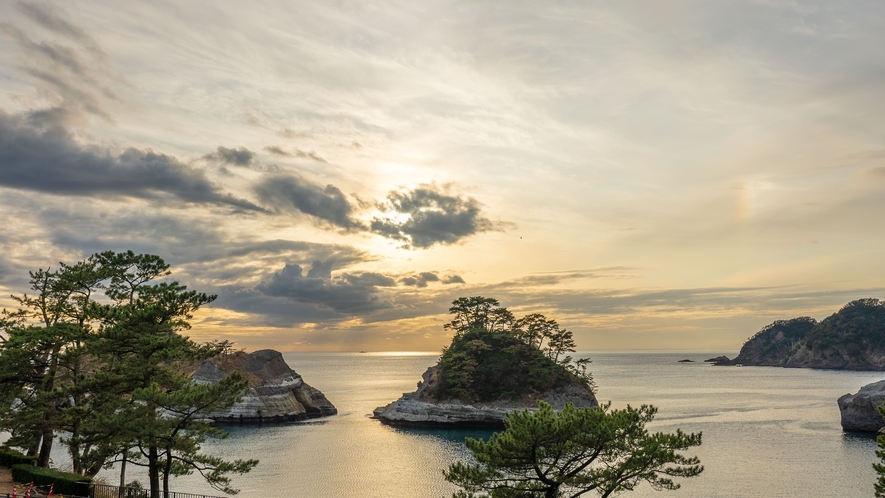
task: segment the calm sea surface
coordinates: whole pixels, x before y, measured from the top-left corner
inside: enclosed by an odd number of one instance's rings
[[[656,492],[646,485],[623,496],[640,497],[864,497],[873,497],[875,441],[872,437],[842,434],[836,398],[885,377],[884,373],[823,371],[761,367],[714,367],[701,361],[723,352],[609,352],[583,353],[591,358],[600,401],[611,401],[614,408],[652,404],[659,408],[653,430],[703,432],[703,445],[694,451],[706,469],[699,477],[682,481],[682,489],[672,492]],[[414,389],[425,369],[436,362],[437,353],[285,353],[285,360],[311,385],[321,390],[339,408],[339,415],[302,424],[233,428],[229,439],[209,442],[204,448],[224,458],[260,458],[260,465],[247,475],[235,477],[234,484],[244,497],[288,498],[449,497],[454,489],[443,480],[442,472],[452,461],[468,456],[463,437],[487,437],[489,432],[407,430],[393,429],[369,418],[372,410]],[[174,490],[212,493],[195,475],[176,480]],[[105,471],[109,482],[115,479],[112,471]],[[676,363],[681,359],[692,359],[698,363]]]

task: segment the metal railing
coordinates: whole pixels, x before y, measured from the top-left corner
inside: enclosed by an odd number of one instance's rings
[[[101,484],[92,484],[91,489],[91,494],[89,498],[150,498],[150,490],[116,486]],[[169,492],[169,498],[221,498],[221,497],[199,494],[176,492]],[[162,491],[159,495],[163,496]]]
[[[64,494],[64,498],[150,498],[150,489],[142,489],[99,484],[92,484],[90,488],[90,492],[89,496],[85,497]],[[223,498],[221,497],[199,494],[176,492],[169,492],[169,498]],[[46,497],[49,490],[49,486],[40,486],[32,488],[32,498],[42,498]],[[26,489],[22,489],[17,491],[18,498],[22,498],[25,494]],[[12,493],[1,493],[0,498],[12,498]],[[162,490],[159,495],[163,497]],[[56,497],[61,494],[55,493]]]

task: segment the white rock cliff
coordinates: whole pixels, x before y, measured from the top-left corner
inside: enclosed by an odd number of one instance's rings
[[[234,371],[240,371],[249,381],[249,389],[240,402],[223,412],[211,414],[210,418],[217,423],[258,423],[292,421],[338,414],[337,410],[320,391],[306,384],[301,377],[286,364],[280,352],[272,350],[260,350],[252,353],[238,352],[218,356],[210,359],[197,366],[192,378],[195,383],[208,384],[216,383]]]

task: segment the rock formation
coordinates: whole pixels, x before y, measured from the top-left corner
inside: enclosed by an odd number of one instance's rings
[[[704,360],[705,363],[711,363],[715,366],[733,365],[733,362],[727,356],[723,355],[721,356]]]
[[[537,409],[537,400],[542,400],[552,405],[554,409],[562,409],[566,403],[572,403],[577,407],[596,407],[598,403],[592,391],[587,387],[576,383],[536,396],[526,396],[516,400],[501,400],[486,402],[468,403],[455,399],[435,400],[431,394],[439,377],[438,366],[432,366],[424,373],[416,391],[411,393],[404,393],[401,398],[385,406],[374,409],[374,418],[391,425],[421,427],[483,427],[500,428],[504,426],[503,421],[507,414],[525,409]]]
[[[838,399],[838,404],[841,414],[841,424],[844,431],[871,432],[877,432],[885,426],[882,415],[876,410],[885,400],[885,379],[862,387],[856,394],[846,394]]]
[[[216,383],[234,371],[240,371],[249,381],[249,389],[240,402],[223,413],[213,413],[209,418],[218,423],[252,423],[294,421],[337,414],[337,410],[320,391],[306,384],[301,377],[286,364],[281,353],[273,350],[262,350],[251,353],[246,353],[241,351],[217,356],[197,365],[191,377],[195,383],[208,384]]]

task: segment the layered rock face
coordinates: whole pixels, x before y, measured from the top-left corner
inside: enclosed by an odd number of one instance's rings
[[[218,356],[210,359],[197,366],[192,378],[195,383],[206,384],[216,383],[234,371],[240,371],[249,381],[249,389],[240,402],[224,412],[210,414],[210,418],[218,423],[255,423],[293,421],[338,414],[337,410],[320,391],[306,384],[301,377],[286,364],[281,353],[273,350],[262,350],[251,353],[237,352]]]
[[[838,399],[838,404],[841,414],[841,424],[844,431],[871,432],[878,432],[885,426],[885,422],[877,409],[885,400],[885,380],[863,386],[856,394],[846,394]]]
[[[517,400],[500,400],[492,402],[468,403],[456,399],[436,400],[430,395],[438,379],[438,369],[434,365],[424,373],[416,391],[411,393],[404,393],[401,398],[383,407],[374,409],[374,418],[391,425],[421,427],[479,427],[502,428],[504,419],[509,413],[527,408],[531,410],[537,409],[537,401],[542,400],[552,405],[554,409],[562,409],[566,403],[572,403],[578,408],[599,406],[591,390],[579,384],[571,384],[559,389],[534,397],[527,397]]]

